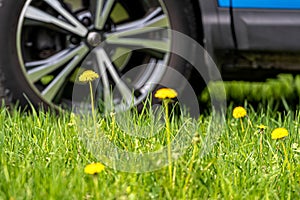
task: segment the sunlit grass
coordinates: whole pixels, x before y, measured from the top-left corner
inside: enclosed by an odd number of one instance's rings
[[[173,163],[174,188],[170,185],[168,168],[166,167],[153,172],[143,173],[132,173],[120,172],[108,167],[96,176],[97,180],[97,189],[95,189],[95,177],[84,173],[85,166],[94,162],[102,162],[88,151],[82,140],[84,133],[79,134],[79,130],[89,131],[89,127],[78,127],[68,112],[57,116],[57,115],[41,112],[37,115],[21,112],[15,109],[9,111],[3,108],[0,113],[0,199],[94,199],[99,196],[103,199],[242,199],[300,199],[300,193],[300,143],[299,139],[300,117],[299,112],[289,112],[284,114],[268,109],[256,111],[249,106],[245,105],[251,125],[247,120],[243,120],[244,132],[241,130],[240,121],[232,117],[233,108],[229,106],[226,122],[223,129],[211,150],[206,156],[200,157],[210,121],[210,116],[201,116],[198,121],[198,127],[193,140],[184,155]],[[154,135],[149,139],[137,139],[127,136],[117,123],[114,124],[114,137],[109,137],[112,133],[112,115],[98,120],[98,124],[105,135],[122,148],[132,151],[139,151],[137,147],[144,151],[157,149],[161,145],[165,145],[162,124],[158,135]],[[270,133],[277,127],[285,127],[290,134],[283,140],[273,140]],[[135,116],[137,123],[149,122],[149,117],[141,118]],[[268,127],[262,132],[257,126],[262,124]],[[176,130],[176,122],[171,120],[172,131]]]

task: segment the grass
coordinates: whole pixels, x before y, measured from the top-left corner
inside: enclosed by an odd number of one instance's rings
[[[299,90],[299,79],[284,74],[277,81],[269,80],[266,84],[233,82],[225,85],[230,99],[234,99],[235,103],[228,105],[224,126],[212,121],[212,112],[202,115],[196,120],[183,116],[175,118],[170,117],[170,127],[166,128],[164,121],[164,109],[156,113],[149,109],[144,109],[141,116],[134,112],[125,112],[121,114],[111,114],[105,117],[97,116],[96,133],[94,127],[94,116],[81,117],[67,112],[57,115],[50,112],[22,112],[16,108],[9,110],[0,107],[0,199],[147,199],[300,199],[300,112],[290,106],[289,97],[295,100]],[[182,156],[172,156],[173,163],[171,167],[167,166],[161,167],[158,163],[167,163],[171,156],[167,152],[159,157],[140,157],[149,153],[160,150],[164,147],[169,150],[167,133],[176,144],[172,148],[179,148],[176,153]],[[84,173],[85,166],[94,162],[101,162],[107,165],[104,171],[96,175],[89,175]],[[285,127],[290,134],[284,140],[271,140],[271,131],[278,127]],[[241,120],[232,118],[233,105],[242,105],[247,109],[248,116]],[[264,102],[259,106],[250,106],[247,102]],[[257,126],[261,124],[266,125],[267,129],[261,132]],[[201,99],[207,102],[207,94],[203,93]],[[211,138],[209,130],[218,130]],[[118,147],[118,151],[109,147],[110,143]],[[279,107],[283,108],[283,112],[277,111]]]
[[[244,105],[245,100],[252,105],[256,107],[261,106],[265,108],[266,106],[270,107],[275,110],[292,110],[296,108],[300,101],[300,75],[294,76],[290,74],[279,74],[277,78],[267,79],[266,82],[249,82],[237,81],[225,82],[224,86],[226,91],[228,100],[233,100],[235,104],[239,104]],[[207,89],[200,95],[200,101],[205,103],[209,102],[209,94]],[[218,87],[219,84],[223,84],[222,82],[220,83],[216,82],[216,83],[209,84],[213,91],[219,91],[214,89],[214,87]],[[213,94],[217,97],[218,97],[218,94]]]
[[[29,114],[14,109],[9,111],[3,107],[0,112],[0,199],[94,199],[99,196],[103,199],[300,199],[300,143],[299,139],[300,117],[300,112],[290,112],[283,114],[270,109],[254,110],[251,106],[245,105],[249,117],[243,119],[244,133],[241,129],[240,121],[232,117],[232,106],[228,106],[228,112],[223,129],[209,153],[201,157],[210,121],[210,116],[201,116],[197,121],[197,129],[193,140],[182,157],[173,162],[173,168],[174,186],[170,185],[168,166],[164,167],[155,171],[143,173],[131,173],[121,172],[108,167],[102,172],[95,176],[84,174],[84,167],[88,164],[101,161],[89,151],[84,141],[91,129],[88,124],[79,126],[79,122],[71,118],[69,113],[65,113],[58,116],[47,112]],[[145,152],[157,150],[166,144],[163,125],[154,123],[152,113],[148,113],[146,117],[130,116],[130,120],[134,118],[137,124],[144,128],[148,126],[158,133],[148,138],[138,138],[134,136],[128,136],[117,123],[114,115],[100,119],[98,128],[113,142],[121,148],[128,151]],[[283,126],[288,129],[290,135],[283,140],[271,140],[272,129]],[[171,129],[173,134],[180,129],[177,121],[171,119]],[[269,127],[262,133],[259,133],[258,125],[263,124]],[[286,146],[286,153],[283,152],[282,143]],[[96,177],[98,188],[94,187]],[[262,144],[262,153],[260,149],[260,140]],[[184,118],[184,122],[191,120]],[[248,120],[251,120],[252,127]]]

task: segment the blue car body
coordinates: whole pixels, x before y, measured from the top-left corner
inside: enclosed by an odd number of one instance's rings
[[[218,3],[220,7],[229,8],[229,7],[236,8],[246,8],[269,9],[300,9],[300,1],[298,0],[218,0]]]
[[[281,72],[296,73],[300,73],[300,52],[300,0],[217,0],[213,1],[199,0],[199,4],[201,11],[201,17],[203,30],[204,46],[217,63],[225,79],[257,80],[264,79],[269,75],[273,76]],[[250,72],[252,76],[248,76]]]

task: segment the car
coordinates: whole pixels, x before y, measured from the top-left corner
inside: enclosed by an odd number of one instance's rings
[[[181,86],[189,84],[199,93],[208,81],[204,80],[212,65],[206,59],[214,61],[224,80],[261,80],[282,72],[297,73],[300,68],[300,1],[290,0],[177,0],[41,0],[0,0],[0,96],[8,104],[18,102],[22,106],[26,106],[30,101],[35,107],[42,106],[56,109],[71,108],[75,104],[84,100],[88,95],[87,86],[78,81],[78,76],[85,70],[91,69],[100,75],[100,80],[94,83],[94,93],[100,103],[110,101],[122,108],[124,103],[138,105],[145,100],[148,94],[163,86],[171,87],[176,82],[175,88],[179,91]],[[203,47],[203,51],[193,51],[193,45],[174,35],[181,35]],[[195,68],[193,58],[203,60],[202,68],[204,75]],[[181,75],[182,79],[188,79],[188,83],[184,83],[168,73],[170,69]],[[179,55],[180,50],[191,57],[187,59]]]

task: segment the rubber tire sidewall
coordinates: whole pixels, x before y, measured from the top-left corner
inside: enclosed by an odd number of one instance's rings
[[[18,56],[16,39],[17,37],[17,32],[19,21],[20,16],[26,1],[22,0],[14,1],[6,0],[2,0],[2,5],[0,9],[0,68],[4,75],[5,79],[3,84],[7,91],[11,101],[14,102],[18,102],[22,106],[26,106],[28,103],[27,97],[33,105],[37,106],[43,104],[44,107],[48,107],[48,104],[40,98],[32,88],[24,75]]]
[[[10,101],[14,102],[19,101],[20,105],[24,106],[28,104],[27,97],[33,105],[36,106],[43,104],[43,106],[50,107],[35,91],[29,83],[24,74],[18,56],[16,40],[17,36],[17,31],[19,22],[19,18],[26,2],[25,0],[11,1],[13,0],[2,0],[2,4],[0,8],[0,73],[1,71],[4,79],[2,84],[4,88],[9,93],[5,94],[10,97]],[[165,0],[164,2],[168,13],[172,29],[196,39],[197,35],[195,15],[191,0],[182,0],[178,1],[170,0]],[[192,70],[192,66],[178,55],[171,54],[169,63],[168,65],[183,75],[188,78]],[[164,79],[170,79],[170,77],[164,77]],[[168,82],[172,80],[164,80]],[[188,48],[187,46],[182,48]]]

